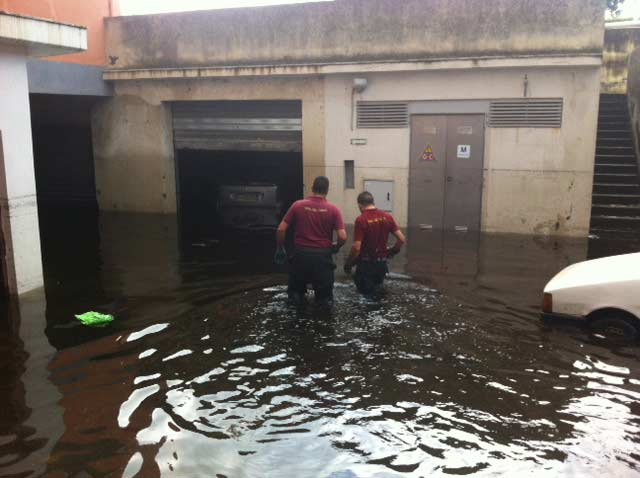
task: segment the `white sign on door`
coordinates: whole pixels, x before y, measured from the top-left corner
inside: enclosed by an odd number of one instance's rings
[[[469,145],[458,145],[457,148],[457,158],[462,159],[469,159],[471,154],[471,146]]]

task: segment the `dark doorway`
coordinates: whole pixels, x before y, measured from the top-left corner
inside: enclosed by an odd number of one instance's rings
[[[207,101],[177,102],[172,105],[174,140],[176,151],[177,185],[181,236],[204,240],[218,237],[224,232],[275,228],[284,210],[303,195],[302,122],[302,102],[293,100],[272,101]]]
[[[34,162],[38,202],[40,207],[60,205],[67,206],[71,204],[92,207],[96,207],[96,195],[91,128],[91,110],[99,99],[94,97],[58,95],[30,94]]]
[[[47,296],[58,287],[64,288],[79,277],[87,278],[89,273],[97,268],[99,260],[95,246],[99,239],[98,216],[94,170],[91,122],[92,108],[103,99],[98,97],[43,94],[31,94],[30,99],[34,163],[43,266]]]
[[[180,220],[183,232],[193,238],[217,238],[223,227],[221,214],[218,207],[220,187],[230,185],[253,184],[276,184],[278,192],[278,199],[282,206],[282,211],[286,210],[294,201],[302,197],[302,153],[266,152],[181,150],[177,152],[177,158],[179,175],[180,207]]]

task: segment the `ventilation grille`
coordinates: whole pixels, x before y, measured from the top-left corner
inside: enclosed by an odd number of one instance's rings
[[[489,122],[489,126],[495,128],[560,128],[562,124],[563,106],[563,99],[551,99],[527,98],[525,99],[501,100],[491,101],[490,105]]]
[[[408,109],[408,103],[404,102],[363,102],[361,101],[357,103],[357,128],[404,128],[408,127],[409,118]]]

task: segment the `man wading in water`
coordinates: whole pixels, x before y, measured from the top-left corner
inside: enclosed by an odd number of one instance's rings
[[[332,255],[337,252],[348,239],[340,210],[326,199],[329,188],[329,179],[321,175],[314,180],[310,197],[294,202],[280,224],[276,233],[277,247],[275,258],[275,263],[282,264],[286,261],[285,238],[287,229],[291,226],[295,228],[294,241],[295,250],[290,260],[288,295],[291,302],[300,303],[306,294],[306,284],[312,284],[316,301],[330,301],[333,297],[334,274],[335,266]],[[337,231],[337,243],[333,244],[333,231]]]
[[[381,289],[385,277],[388,272],[387,259],[392,257],[398,253],[406,242],[405,237],[391,215],[376,208],[373,195],[366,191],[359,194],[357,201],[361,214],[356,220],[354,230],[354,242],[350,254],[345,263],[344,272],[350,275],[353,265],[357,265],[354,281],[359,292],[366,295],[374,294]],[[392,248],[387,248],[389,234],[395,235],[396,240]]]

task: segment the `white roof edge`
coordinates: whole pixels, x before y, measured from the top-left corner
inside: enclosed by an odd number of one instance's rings
[[[24,16],[4,12],[0,12],[0,44],[18,45],[26,48],[26,55],[36,57],[50,56],[85,51],[88,45],[87,34],[87,28],[58,22],[50,20]]]

